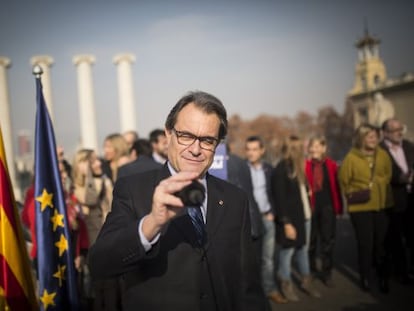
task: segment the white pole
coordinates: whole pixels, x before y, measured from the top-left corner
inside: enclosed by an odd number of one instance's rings
[[[92,55],[77,55],[73,57],[73,62],[77,67],[79,102],[81,137],[81,144],[82,148],[87,148],[92,149],[98,152],[98,143],[96,125],[96,119],[93,88],[92,73],[92,66],[95,61],[95,57]]]

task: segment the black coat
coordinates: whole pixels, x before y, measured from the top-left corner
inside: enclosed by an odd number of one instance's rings
[[[120,167],[118,171],[118,178],[119,178],[139,173],[142,173],[150,170],[154,170],[162,168],[162,165],[159,163],[154,161],[153,158],[149,157],[145,155],[139,155],[137,159]]]
[[[289,175],[291,168],[285,160],[281,160],[273,171],[271,178],[271,184],[272,196],[276,213],[276,235],[277,243],[283,247],[300,247],[304,245],[306,241],[304,211],[298,180],[297,178],[290,178]],[[288,223],[292,224],[295,227],[297,234],[296,240],[291,240],[286,238],[283,225]]]
[[[262,162],[262,166],[265,174],[266,182],[266,189],[270,205],[271,205],[272,213],[276,214],[275,213],[275,206],[273,198],[272,191],[271,180],[273,172],[273,168],[270,164],[266,162]]]
[[[405,211],[408,206],[408,201],[409,193],[407,192],[406,183],[401,178],[403,173],[401,169],[393,157],[387,145],[386,145],[384,141],[379,145],[389,154],[392,164],[392,170],[391,185],[394,202],[394,210],[400,212]],[[408,141],[403,140],[402,147],[407,163],[409,169],[412,170],[414,169],[414,145]]]
[[[248,166],[246,161],[239,157],[233,154],[229,154],[227,162],[227,170],[228,174],[227,178],[229,182],[237,186],[245,191],[248,197],[249,203],[249,208],[251,223],[251,231],[252,237],[256,239],[263,235],[264,228],[261,214],[257,204],[254,198],[252,181],[251,176],[250,170]]]
[[[260,285],[259,265],[253,250],[250,232],[250,221],[246,194],[235,186],[213,176],[207,175],[207,215],[206,228],[208,241],[202,250],[197,245],[195,232],[188,215],[184,214],[173,219],[162,233],[158,241],[149,252],[145,252],[138,235],[138,225],[141,219],[151,211],[153,191],[159,182],[171,174],[165,165],[161,170],[148,172],[119,179],[115,186],[112,210],[105,223],[96,242],[90,249],[89,260],[91,273],[94,279],[122,276],[122,300],[123,310],[192,311],[203,311],[218,310],[223,311],[266,310],[266,300]]]

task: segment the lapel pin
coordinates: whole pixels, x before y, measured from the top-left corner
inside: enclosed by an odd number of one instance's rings
[[[219,200],[219,202],[218,202],[220,206],[223,206],[224,203],[223,200]]]

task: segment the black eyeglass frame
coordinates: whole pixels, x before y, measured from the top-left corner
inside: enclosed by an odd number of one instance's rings
[[[177,142],[181,145],[186,146],[191,146],[198,139],[200,148],[206,150],[210,151],[214,151],[215,149],[218,145],[220,141],[219,139],[214,137],[208,136],[197,136],[191,133],[184,131],[179,131],[174,128],[172,128],[172,130],[177,138]]]

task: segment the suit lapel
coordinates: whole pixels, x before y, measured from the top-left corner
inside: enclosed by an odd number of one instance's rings
[[[206,225],[207,236],[207,240],[206,249],[208,248],[210,243],[224,216],[226,212],[226,205],[227,203],[222,189],[219,189],[217,182],[215,182],[214,178],[207,174],[207,187],[208,195]]]

